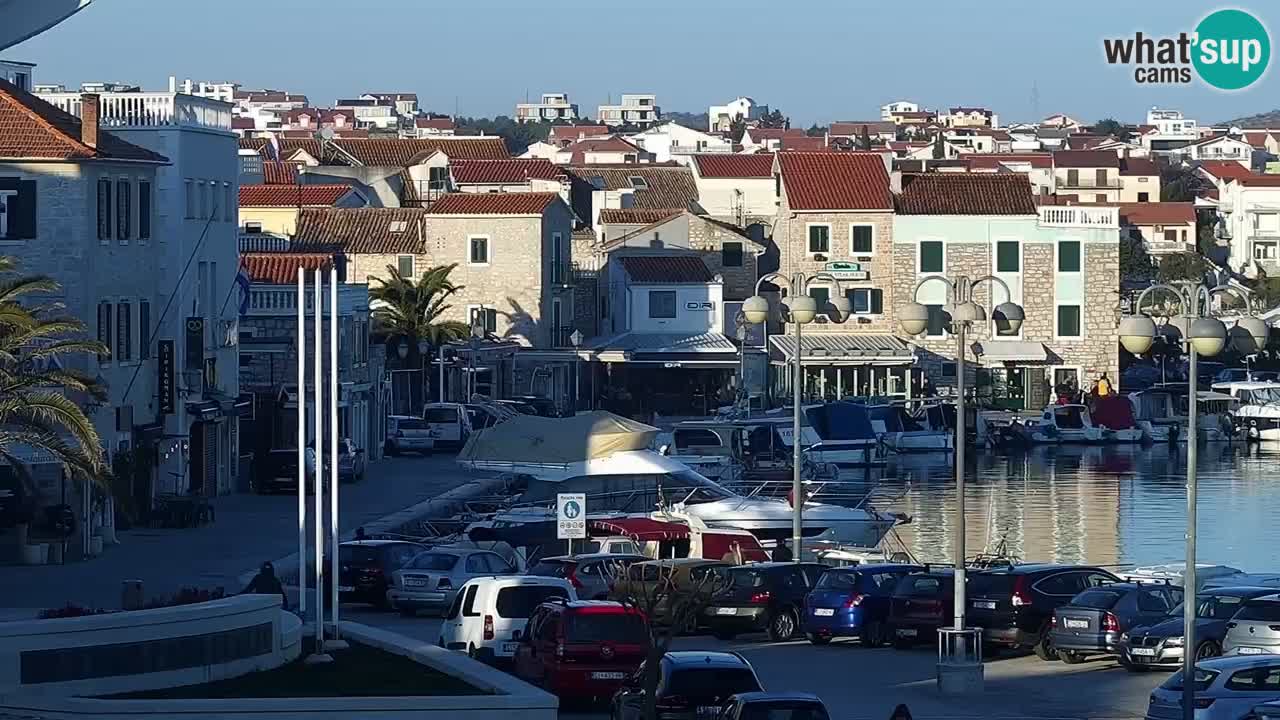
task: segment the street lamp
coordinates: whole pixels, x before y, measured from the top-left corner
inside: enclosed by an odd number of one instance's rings
[[[486,334],[483,317],[484,309],[482,309],[473,316],[470,329],[468,364],[467,395],[463,402],[470,402],[475,393],[476,382],[475,377],[475,357]]]
[[[1198,377],[1197,360],[1199,355],[1214,356],[1223,350],[1229,340],[1242,355],[1255,354],[1265,347],[1269,329],[1263,320],[1250,316],[1239,318],[1230,332],[1222,321],[1209,315],[1212,311],[1212,296],[1221,293],[1236,293],[1249,309],[1252,294],[1246,289],[1225,284],[1210,287],[1200,284],[1178,287],[1159,283],[1146,289],[1140,294],[1134,307],[1137,314],[1122,318],[1119,328],[1120,342],[1131,354],[1140,355],[1150,349],[1156,335],[1156,326],[1151,317],[1141,314],[1143,300],[1153,291],[1162,290],[1176,297],[1182,315],[1171,319],[1185,330],[1183,339],[1188,348],[1189,403],[1186,495],[1187,509],[1184,582],[1183,694],[1182,703],[1183,717],[1188,720],[1194,719],[1194,667],[1200,653],[1195,641],[1196,620],[1197,462]]]
[[[570,343],[574,349],[574,356],[575,360],[574,369],[574,394],[573,415],[576,415],[580,405],[580,347],[584,339],[580,330],[576,329],[569,336]]]
[[[964,275],[952,280],[940,275],[931,275],[920,280],[912,292],[912,302],[899,309],[899,322],[906,334],[915,336],[923,333],[928,329],[929,309],[916,300],[920,288],[928,282],[942,282],[947,286],[952,330],[956,337],[956,425],[954,446],[955,450],[956,505],[954,567],[954,629],[940,632],[939,685],[948,690],[966,691],[980,686],[982,675],[980,630],[965,630],[966,591],[965,466],[966,434],[965,381],[966,335],[971,325],[985,323],[987,319],[985,309],[972,300],[974,289],[985,281],[1003,287],[1007,300],[993,309],[992,316],[998,335],[1017,335],[1024,319],[1023,308],[1013,302],[1008,285],[1001,279],[989,275],[972,281]],[[953,688],[948,683],[953,680],[960,683]]]
[[[850,301],[845,297],[838,281],[826,272],[808,276],[802,272],[795,272],[789,280],[777,272],[760,277],[756,285],[755,294],[744,302],[742,312],[747,322],[757,324],[766,322],[769,316],[769,300],[760,294],[761,284],[768,282],[788,287],[791,295],[784,301],[795,329],[794,337],[795,341],[793,391],[793,483],[792,494],[793,516],[793,560],[800,563],[802,552],[802,527],[804,496],[801,475],[802,464],[801,421],[802,406],[801,393],[803,383],[801,326],[813,321],[818,312],[824,312],[832,321],[842,323],[850,315],[852,308]],[[811,283],[817,281],[834,285],[835,297],[829,300],[823,308],[819,308],[815,299],[807,294]]]

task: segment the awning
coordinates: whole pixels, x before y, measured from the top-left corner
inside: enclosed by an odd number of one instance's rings
[[[689,528],[683,525],[658,521],[647,518],[617,518],[606,520],[588,520],[588,529],[591,533],[629,537],[637,542],[662,541],[683,539],[689,537]]]
[[[1042,363],[1048,361],[1048,350],[1042,342],[1026,341],[1001,340],[991,340],[973,344],[973,350],[983,362],[1038,362]]]
[[[190,402],[186,404],[186,408],[189,415],[193,416],[192,420],[197,422],[214,420],[222,414],[222,407],[220,402],[211,400],[200,402]]]
[[[844,365],[857,365],[876,364],[886,365],[909,364],[915,361],[913,350],[906,342],[895,336],[886,334],[814,333],[802,337],[802,361],[823,364]],[[794,334],[770,336],[771,348],[779,355],[775,359],[788,361],[794,358],[796,346]]]
[[[678,362],[682,365],[712,365],[738,362],[738,348],[726,335],[719,333],[648,333],[628,332],[610,337],[589,341],[590,358],[604,362],[628,362],[656,364]]]

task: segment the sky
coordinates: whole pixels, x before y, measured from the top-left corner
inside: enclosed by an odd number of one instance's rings
[[[165,90],[169,76],[303,92],[319,107],[364,92],[417,92],[424,110],[472,116],[513,115],[515,103],[544,92],[565,91],[585,114],[623,92],[654,92],[664,111],[700,112],[744,94],[786,113],[797,126],[851,119],[877,119],[881,104],[903,98],[933,109],[958,105],[989,107],[1007,124],[1062,112],[1088,123],[1108,116],[1137,123],[1151,106],[1173,107],[1206,124],[1280,107],[1280,73],[1274,68],[1248,89],[1227,94],[1201,85],[1136,85],[1130,69],[1105,64],[1102,38],[1190,32],[1204,14],[1221,6],[1183,0],[1075,0],[1065,3],[988,0],[978,3],[921,3],[801,0],[649,0],[625,5],[583,0],[96,0],[86,9],[43,34],[5,51],[3,58],[37,63],[34,82],[73,85],[92,80],[125,82]],[[1275,35],[1280,8],[1254,0],[1254,5],[1232,5],[1254,12]]]

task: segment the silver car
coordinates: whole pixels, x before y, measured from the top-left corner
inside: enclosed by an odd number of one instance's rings
[[[1247,715],[1259,704],[1280,699],[1280,656],[1233,656],[1202,661],[1196,665],[1195,716],[1197,720],[1239,720]],[[1151,692],[1146,720],[1181,720],[1183,716],[1181,704],[1183,689],[1182,672],[1178,671],[1163,684]]]
[[[504,558],[495,552],[471,548],[435,548],[416,556],[392,574],[392,581],[387,596],[392,606],[406,616],[415,616],[419,610],[443,611],[449,607],[463,584],[475,577],[516,574],[518,570]]]
[[[1224,655],[1247,655],[1280,654],[1280,593],[1259,597],[1246,601],[1228,624],[1223,646]]]

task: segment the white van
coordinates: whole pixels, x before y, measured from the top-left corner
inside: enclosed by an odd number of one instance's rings
[[[465,404],[457,403],[431,403],[424,406],[423,419],[427,424],[436,447],[462,448],[473,429]]]
[[[490,576],[475,578],[463,584],[445,615],[438,644],[443,648],[467,652],[472,658],[491,663],[498,661],[509,662],[513,660],[519,643],[518,633],[525,628],[529,616],[541,603],[556,597],[577,601],[577,595],[570,581],[562,578],[539,576]]]
[[[394,456],[399,455],[405,452],[417,452],[423,455],[430,455],[434,448],[435,444],[431,429],[423,419],[408,416],[390,415],[387,420],[386,454]]]

